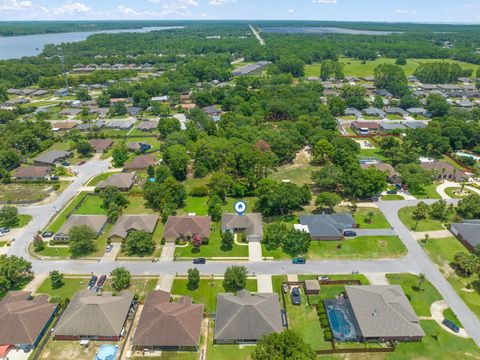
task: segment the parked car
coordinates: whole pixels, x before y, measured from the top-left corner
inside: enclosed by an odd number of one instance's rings
[[[293,258],[292,261],[293,264],[304,264],[306,263],[306,259],[301,257],[296,257],[298,258]]]
[[[51,181],[55,181],[59,180],[59,177],[57,176],[51,176],[50,179]]]
[[[53,236],[54,234],[54,233],[50,231],[45,231],[47,232],[43,232],[42,235],[43,238],[49,238]]]
[[[329,280],[329,277],[327,276],[318,276],[318,280],[323,281]]]
[[[449,328],[451,330],[457,333],[459,332],[459,328],[456,324],[449,320],[445,319],[442,322],[442,324]]]
[[[104,284],[107,278],[108,277],[104,274],[102,275],[101,275],[97,283],[97,288],[99,288],[103,287]]]
[[[402,190],[402,185],[400,184],[395,184],[396,189],[398,190]]]
[[[70,163],[66,161],[64,161],[60,164],[63,166],[70,166]]]
[[[288,293],[289,289],[289,285],[285,283],[282,285],[282,289],[285,294]]]
[[[88,288],[90,289],[94,287],[97,281],[98,277],[94,275],[93,275],[90,280],[88,284]]]
[[[206,262],[206,258],[197,258],[193,260],[193,264],[205,264]]]
[[[112,244],[108,244],[106,248],[106,253],[110,253],[112,251],[113,247],[113,246]]]
[[[10,232],[10,228],[6,227],[2,227],[1,229],[0,227],[0,232],[1,232],[5,233]]]
[[[346,237],[353,237],[357,236],[357,233],[355,231],[347,230],[348,231],[344,231],[343,234]]]
[[[387,194],[392,195],[397,194],[397,190],[389,190],[388,189]]]
[[[5,234],[6,233],[0,232],[0,237],[3,237]]]
[[[298,287],[294,287],[291,292],[291,300],[293,305],[300,305],[301,303],[301,295],[300,291]]]

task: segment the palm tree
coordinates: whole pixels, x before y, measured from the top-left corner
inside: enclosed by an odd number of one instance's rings
[[[418,276],[418,282],[417,286],[420,291],[422,285],[426,279],[426,277],[424,273],[420,273]]]

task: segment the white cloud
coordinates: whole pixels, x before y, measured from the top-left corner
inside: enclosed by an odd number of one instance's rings
[[[66,15],[83,14],[91,12],[92,10],[90,7],[82,3],[78,2],[69,2],[59,7],[52,9],[52,13],[55,15]]]
[[[393,13],[398,14],[414,14],[418,11],[414,10],[408,10],[402,9],[398,9]]]
[[[139,16],[141,13],[131,8],[121,5],[119,5],[116,10],[120,13],[124,15],[128,15]]]
[[[7,0],[4,0],[0,1],[0,11],[18,11],[28,9],[32,7],[33,5],[31,1],[27,1]]]
[[[328,4],[337,4],[337,0],[312,0],[313,3]]]
[[[288,13],[292,14],[293,12],[294,14],[294,10],[292,9],[288,9]]]
[[[234,3],[237,1],[235,0],[210,0],[209,3],[210,5],[215,6],[221,6],[230,3]]]

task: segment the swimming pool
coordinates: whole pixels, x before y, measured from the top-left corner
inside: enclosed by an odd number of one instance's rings
[[[478,156],[459,151],[459,152],[454,153],[458,156],[465,157],[467,157],[472,158],[478,161],[480,160],[480,156]]]
[[[104,345],[100,346],[99,350],[96,355],[95,360],[115,360],[117,354],[118,348],[118,346],[112,345]]]

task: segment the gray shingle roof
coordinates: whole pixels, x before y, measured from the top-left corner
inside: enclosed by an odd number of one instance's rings
[[[158,215],[150,215],[145,214],[141,215],[123,215],[119,218],[110,232],[108,237],[117,236],[121,238],[125,239],[129,231],[134,230],[139,230],[144,231],[148,233],[153,233],[154,230],[158,221]]]
[[[111,186],[114,187],[121,189],[128,189],[133,185],[135,177],[136,176],[134,172],[130,173],[123,173],[113,174],[106,180],[100,181],[96,187],[101,189],[104,188]]]
[[[108,219],[106,215],[79,215],[71,215],[58,231],[58,234],[68,234],[72,227],[86,225],[98,234],[101,232],[107,222]]]
[[[261,213],[248,213],[241,215],[229,213],[222,215],[221,225],[222,231],[229,229],[244,229],[246,234],[247,238],[254,237],[260,240],[263,238],[263,222]]]
[[[133,300],[134,294],[128,291],[123,291],[114,296],[110,292],[98,294],[90,290],[86,289],[75,294],[56,327],[54,332],[55,336],[96,336],[115,337],[120,335],[131,305]]]
[[[270,333],[283,331],[279,299],[277,293],[262,293],[252,294],[246,290],[242,290],[236,295],[229,293],[222,293],[217,295],[217,303],[214,340],[257,340],[263,336]]]
[[[308,226],[309,234],[313,237],[335,237],[342,236],[343,230],[347,228],[351,228],[355,223],[354,219],[350,213],[336,213],[331,215],[327,214],[309,215],[299,216],[300,224]]]
[[[476,220],[479,222],[473,222],[455,223],[451,224],[451,228],[454,233],[458,234],[467,242],[472,246],[476,247],[480,245],[480,220]]]
[[[69,157],[72,153],[68,151],[56,150],[52,150],[40,155],[33,159],[36,163],[37,162],[48,164],[53,164],[57,161],[64,158]]]
[[[367,338],[388,337],[420,337],[425,335],[419,323],[418,318],[405,294],[399,285],[365,285],[361,286],[344,286],[356,319],[363,337]]]

